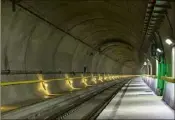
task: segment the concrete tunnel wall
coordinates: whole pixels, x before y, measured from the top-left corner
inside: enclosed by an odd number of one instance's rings
[[[121,63],[117,63],[103,55],[100,54],[67,34],[62,32],[50,25],[29,13],[22,9],[16,6],[16,12],[12,12],[12,6],[10,2],[2,3],[2,49],[1,53],[2,57],[1,69],[3,70],[7,69],[14,70],[32,70],[55,71],[69,72],[71,71],[82,72],[85,64],[88,72],[97,72],[120,73],[122,70],[122,74],[131,74],[136,69],[132,69],[126,66],[122,66]],[[36,85],[27,86],[23,85],[25,86],[6,88],[2,88],[2,93],[4,100],[4,104],[9,104],[15,101],[13,98],[16,98],[17,102],[20,96],[23,96],[24,100],[38,98],[37,93],[35,93]],[[15,75],[11,76],[9,75],[7,76],[2,76],[2,81],[18,80],[22,80],[37,79],[36,75]],[[63,85],[60,83],[51,83],[52,88],[51,88],[53,92],[57,91],[58,86],[57,88],[56,84],[61,87]],[[56,75],[45,75],[46,79],[53,78],[63,77],[62,76]],[[163,95],[167,97],[165,99],[169,99],[171,95]],[[165,32],[164,31],[160,33],[162,36]],[[89,56],[92,51],[93,56]],[[172,93],[172,89],[168,91]],[[29,92],[33,94],[28,95]]]
[[[165,103],[175,110],[175,103],[174,105],[175,101],[175,98],[174,93],[175,95],[174,89],[175,91],[174,84],[175,83],[171,83],[166,81],[165,84],[165,86],[162,98]],[[158,79],[157,78],[155,79],[148,77],[143,77],[143,81],[144,79],[145,81],[150,88],[157,94],[157,89]]]
[[[98,53],[82,43],[81,43],[70,36],[56,29],[45,22],[37,18],[24,10],[17,7],[16,12],[12,12],[11,4],[7,2],[2,4],[2,65],[1,69],[20,70],[35,70],[52,71],[56,71],[60,70],[63,72],[71,72],[69,71],[83,72],[84,65],[86,65],[88,72],[101,72],[116,73],[121,70],[117,63],[103,55],[99,55]],[[88,55],[92,52],[95,54],[92,56]]]
[[[17,7],[15,12],[12,11],[12,7],[10,2],[3,2],[2,5],[2,49],[1,53],[2,57],[1,66],[1,70],[7,70],[5,69],[15,70],[28,70],[56,71],[69,72],[73,71],[78,72],[82,72],[85,64],[88,72],[95,72],[100,73],[104,72],[111,73],[118,73],[122,70],[122,65],[93,50],[84,44],[73,38],[65,33],[62,32],[50,25],[29,13],[22,9]],[[38,88],[39,82],[38,84],[22,85],[18,85],[2,87],[1,96],[2,94],[2,105],[6,105],[36,99],[44,99],[44,94],[36,91]],[[14,81],[29,80],[38,79],[36,75],[2,75],[1,81]],[[61,91],[63,92],[67,90],[67,87],[64,82],[50,82],[49,85],[49,89],[52,95]],[[57,75],[44,75],[45,79],[54,78],[61,78],[65,76]],[[92,52],[93,56],[88,55]],[[125,71],[122,72],[125,73]]]
[[[175,13],[174,15],[175,11],[175,3],[173,2],[171,2],[171,9],[168,10],[168,15],[167,15],[170,21],[170,24],[168,21],[167,16],[166,18],[163,23],[162,23],[160,28],[159,30],[160,34],[163,44],[165,52],[165,55],[167,67],[167,71],[166,76],[171,76],[172,74],[172,70],[170,69],[172,69],[171,65],[172,67],[172,62],[173,62],[171,58],[172,52],[172,48],[168,45],[167,45],[165,41],[167,37],[171,37],[173,40],[175,37]],[[165,82],[165,86],[163,96],[163,100],[171,107],[175,110],[175,95],[174,97],[175,91],[175,83],[167,82]],[[171,23],[171,28],[170,26]]]

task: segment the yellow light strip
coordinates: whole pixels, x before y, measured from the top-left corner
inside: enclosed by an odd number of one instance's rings
[[[82,77],[72,77],[74,78],[70,78],[73,79],[81,79]],[[90,78],[92,76],[86,76],[88,77],[83,77],[85,78]]]
[[[66,78],[57,78],[59,79],[54,79],[40,80],[30,80],[20,81],[6,82],[1,82],[0,85],[3,86],[13,85],[24,84],[30,84],[43,82],[46,83],[53,81],[66,80]],[[119,78],[130,77],[139,76],[137,75],[127,75],[123,76],[118,76]],[[100,76],[88,76],[83,78],[87,78],[94,77],[91,79],[95,78],[99,79],[97,78]],[[74,78],[69,78],[73,80],[80,79],[83,77],[72,77]],[[106,76],[106,80],[112,80],[110,76],[108,76],[110,75]],[[95,82],[93,83],[97,83],[97,81],[96,80],[91,80]]]
[[[0,85],[3,86],[14,85],[23,84],[27,84],[38,83],[43,82],[47,83],[53,81],[65,80],[65,78],[57,78],[59,79],[54,79],[40,80],[32,80],[20,81],[6,82],[1,82]],[[70,78],[73,79],[78,79],[82,77],[73,77],[75,78]],[[85,77],[85,78],[89,78],[90,76],[89,77]]]
[[[43,82],[39,80],[27,80],[25,81],[20,81],[6,82],[1,82],[0,85],[3,86],[13,85],[22,84],[29,84]]]

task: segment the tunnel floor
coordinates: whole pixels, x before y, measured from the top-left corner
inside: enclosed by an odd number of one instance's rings
[[[130,81],[132,82],[125,84],[125,85],[122,89],[112,100],[101,113],[98,117],[97,119],[174,119],[175,115],[173,110],[162,101],[161,97],[155,95],[152,91],[144,82],[141,78],[137,78],[132,80]]]

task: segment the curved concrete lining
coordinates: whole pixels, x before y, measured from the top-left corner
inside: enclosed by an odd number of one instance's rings
[[[12,2],[6,0],[2,2],[2,29],[1,70],[42,71],[60,71],[65,73],[72,72],[84,72],[84,67],[86,67],[87,72],[96,73],[134,74],[138,73],[140,69],[139,68],[143,61],[144,54],[148,54],[148,47],[151,41],[147,37],[144,41],[142,38],[142,33],[145,13],[146,11],[147,1],[137,1],[124,3],[127,1],[84,1],[78,2],[58,1],[52,0],[43,2],[43,0],[32,0],[28,1],[24,0],[20,1],[16,1],[15,11],[12,11]],[[7,86],[2,87],[2,105],[6,105],[29,100],[50,98],[66,92],[71,91],[75,88],[85,89],[89,85],[95,86],[104,83],[103,81],[107,82],[103,76],[94,78],[92,76],[86,79],[79,78],[72,82],[71,78],[77,76],[77,77],[82,75],[76,74],[75,76],[71,75],[65,80],[61,80],[44,83],[26,84]],[[164,41],[166,37],[174,35],[173,31],[171,31],[170,27],[174,28],[174,10],[175,6],[174,3],[170,2],[172,9],[168,10],[169,21],[165,19],[159,30],[165,50],[165,55],[167,63],[171,64],[170,47],[166,46]],[[116,49],[108,49],[103,53],[98,52],[99,44],[111,39],[120,39],[129,43],[134,47],[134,51],[131,51],[121,45],[118,47],[113,47]],[[39,80],[36,75],[3,75],[1,81],[6,82],[10,81],[31,80],[35,79]],[[55,75],[57,74],[49,75],[44,75],[44,79],[61,78],[65,78],[65,75]],[[169,84],[168,82],[165,94],[166,101],[172,105],[173,99],[167,93]],[[156,83],[149,79],[146,83],[156,92]],[[146,44],[142,47],[143,51],[138,51],[143,41]],[[153,65],[155,67],[155,61]],[[131,62],[126,62],[130,60]]]
[[[35,16],[29,13],[23,9],[16,6],[16,11],[12,13],[11,6],[11,2],[6,2],[2,4],[2,12],[3,10],[2,19],[2,63],[1,70],[7,69],[16,70],[29,70],[56,71],[69,72],[71,71],[82,72],[85,65],[87,66],[87,72],[100,72],[117,73],[119,68],[112,69],[116,66],[120,64],[101,54],[97,55],[90,53],[97,53],[93,49],[78,41],[71,36],[57,29],[43,21],[39,19]]]

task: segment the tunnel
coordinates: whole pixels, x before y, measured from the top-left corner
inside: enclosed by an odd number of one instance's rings
[[[171,0],[1,0],[1,91],[1,119],[43,119],[47,120],[68,119],[131,119],[175,119],[175,95],[174,97],[175,74],[175,1]]]

